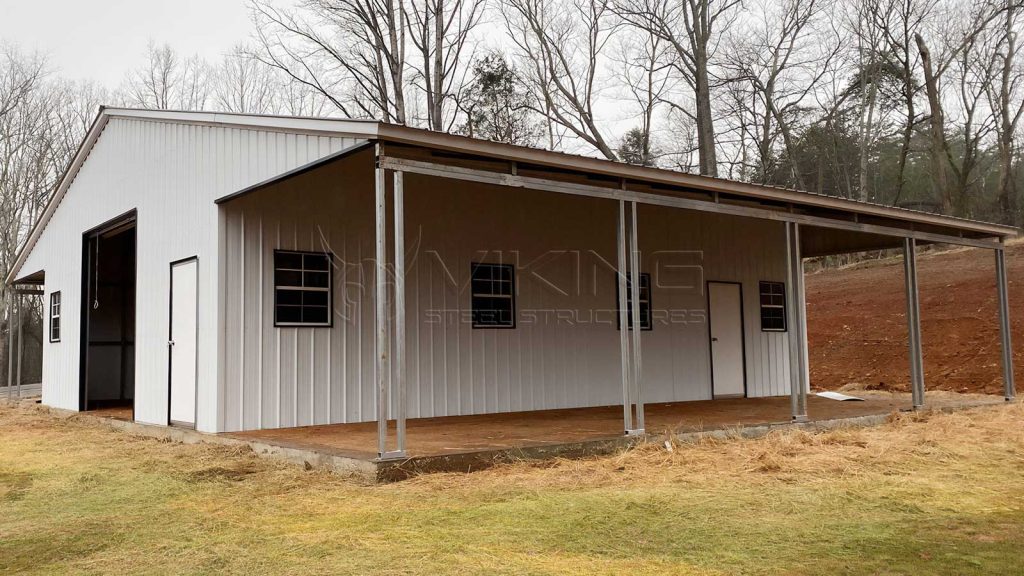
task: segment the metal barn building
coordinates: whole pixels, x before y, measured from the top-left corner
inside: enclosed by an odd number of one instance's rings
[[[1005,396],[1013,397],[1003,243],[1017,231],[1007,227],[805,193],[465,138],[379,122],[104,108],[15,262],[7,284],[42,286],[49,325],[44,352],[42,402],[69,411],[124,404],[137,422],[221,432],[377,421],[379,458],[403,455],[406,419],[620,405],[626,435],[644,431],[644,404],[735,397],[790,396],[793,419],[804,420],[809,387],[802,258],[872,249],[904,248],[914,406],[924,403],[914,250],[919,243],[950,243],[991,249],[996,256],[1004,352]],[[397,420],[393,441],[386,424]]]

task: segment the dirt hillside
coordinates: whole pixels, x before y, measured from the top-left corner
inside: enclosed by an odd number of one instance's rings
[[[892,258],[809,274],[806,281],[811,378],[814,388],[835,389],[851,385],[872,389],[909,390],[909,374],[903,268],[902,258]],[[959,249],[950,251],[920,252],[918,259],[922,331],[926,388],[962,392],[1002,393],[994,256],[989,250]],[[1024,242],[1007,246],[1007,261],[1016,381],[1024,384]]]

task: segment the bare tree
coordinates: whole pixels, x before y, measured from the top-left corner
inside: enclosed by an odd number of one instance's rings
[[[887,62],[882,32],[878,27],[871,25],[872,9],[878,5],[874,0],[855,0],[852,15],[849,23],[856,49],[855,66],[855,82],[850,93],[856,94],[858,103],[858,174],[857,199],[865,201],[870,198],[869,193],[870,153],[883,128],[882,117],[882,110],[879,104],[880,88],[886,82]]]
[[[639,125],[629,130],[620,144],[618,156],[632,163],[651,166],[656,164],[658,155],[653,148],[655,112],[663,102],[672,82],[666,58],[666,43],[658,36],[648,33],[619,35],[618,55],[613,58],[613,64],[618,71],[615,78],[626,94],[626,99],[639,115]]]
[[[983,186],[982,162],[985,156],[984,143],[988,141],[995,128],[991,114],[985,114],[986,98],[986,87],[993,81],[995,45],[991,41],[991,34],[980,34],[961,50],[953,60],[949,71],[955,81],[956,92],[951,112],[946,119],[952,121],[949,131],[962,149],[956,155],[945,138],[946,157],[955,180],[950,186],[950,194],[954,203],[954,213],[965,216],[971,215],[970,199],[973,191]]]
[[[942,210],[946,214],[960,213],[965,204],[965,200],[957,198],[954,188],[949,185],[948,170],[958,170],[948,142],[946,127],[946,114],[943,106],[942,91],[943,76],[959,55],[976,44],[979,36],[991,22],[997,18],[1006,8],[982,4],[976,7],[964,24],[962,19],[942,18],[937,26],[937,34],[941,36],[940,44],[942,51],[934,55],[923,35],[925,31],[923,25],[914,34],[915,42],[921,57],[925,91],[929,107],[929,147],[933,190],[939,199]],[[944,13],[952,16],[952,11]]]
[[[151,42],[147,48],[146,63],[139,68],[128,73],[122,86],[121,97],[127,105],[153,109],[204,110],[207,106],[210,93],[211,71],[209,65],[197,56],[183,59],[175,50],[168,45],[158,46]]]
[[[253,54],[259,61],[282,72],[293,81],[321,94],[346,116],[378,118],[386,122],[405,124],[407,120],[406,81],[406,26],[403,0],[301,0],[298,5],[301,11],[278,9],[267,0],[249,0],[260,46]]]
[[[884,53],[886,60],[885,66],[895,72],[899,79],[900,86],[899,95],[903,105],[904,119],[902,128],[897,173],[893,203],[899,203],[906,183],[905,174],[915,127],[920,120],[917,110],[917,97],[920,91],[920,85],[916,75],[919,65],[919,53],[914,47],[913,33],[929,15],[936,0],[865,0],[865,9],[870,20],[870,25],[876,28],[885,42]]]
[[[51,196],[55,184],[69,163],[94,116],[98,102],[105,97],[105,92],[90,83],[56,80],[51,77],[44,58],[36,54],[26,54],[11,46],[0,45],[0,273],[5,275],[9,272],[14,256]],[[0,315],[6,310],[8,299],[7,285],[0,288]]]
[[[1003,216],[1009,223],[1019,223],[1020,217],[1018,209],[1017,184],[1014,179],[1015,139],[1024,111],[1024,62],[1020,59],[1021,49],[1018,42],[1021,31],[1020,6],[1014,5],[1013,0],[1007,0],[998,31],[994,34],[995,46],[989,66],[988,80],[985,84],[986,97],[993,115],[998,158],[998,205]]]
[[[151,41],[147,49],[147,63],[142,67],[129,73],[126,79],[124,87],[125,96],[131,104],[144,108],[167,109],[172,108],[172,103],[179,79],[179,57],[168,45],[157,46]]]
[[[432,130],[441,131],[449,129],[455,120],[455,103],[468,68],[464,61],[472,32],[480,22],[484,12],[485,0],[409,0],[405,7],[409,37],[419,56],[419,63],[413,65],[420,90],[424,93],[427,116],[427,124]]]
[[[502,5],[510,41],[516,46],[525,76],[536,97],[535,110],[555,125],[560,126],[610,159],[616,159],[616,155],[596,117],[595,110],[600,93],[599,76],[602,56],[611,34],[612,23],[607,0],[508,0]]]
[[[809,94],[816,90],[822,77],[830,71],[842,44],[832,29],[826,26],[821,30],[814,29],[825,5],[817,0],[784,0],[777,3],[765,3],[760,10],[761,16],[736,29],[733,45],[725,65],[733,82],[738,82],[748,87],[751,104],[750,114],[755,120],[754,126],[760,173],[755,178],[763,182],[779,182],[780,175],[775,174],[776,140],[781,138],[790,173],[785,179],[791,179],[801,190],[806,188],[795,151],[796,141],[793,125],[802,118],[801,110]]]
[[[274,70],[251,56],[252,50],[246,46],[238,45],[229,54],[225,55],[217,69],[213,98],[215,106],[220,110],[243,113],[276,113],[279,108],[277,100],[278,94],[283,88]]]
[[[198,56],[192,56],[183,61],[173,107],[185,110],[204,110],[208,107],[215,75],[213,69],[205,60]]]
[[[687,106],[672,103],[676,110],[693,118],[697,131],[701,174],[717,176],[717,156],[712,105],[711,63],[719,40],[719,29],[728,27],[728,20],[740,4],[740,0],[616,0],[614,5],[616,13],[633,26],[647,31],[663,39],[668,45],[675,56],[672,60],[673,66],[694,93],[695,110],[691,112]]]
[[[336,111],[329,99],[320,92],[311,88],[305,84],[292,81],[285,78],[277,92],[276,98],[279,112],[287,115],[316,117],[329,115],[332,111]]]

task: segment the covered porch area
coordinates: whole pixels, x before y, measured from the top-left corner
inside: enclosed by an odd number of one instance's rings
[[[785,270],[783,324],[788,336],[782,356],[787,360],[789,397],[729,398],[661,404],[643,399],[647,378],[642,367],[642,340],[638,331],[620,332],[623,404],[615,406],[483,416],[466,420],[442,418],[418,422],[423,451],[460,450],[443,444],[464,435],[477,435],[480,451],[540,447],[553,443],[570,444],[603,438],[662,437],[733,428],[768,427],[781,424],[810,425],[884,416],[900,410],[921,410],[926,407],[917,264],[918,246],[925,244],[950,244],[991,249],[994,256],[1004,396],[928,394],[927,408],[943,410],[1014,400],[1015,394],[1004,247],[1009,230],[980,229],[981,223],[746,184],[663,173],[625,166],[616,170],[587,159],[568,159],[573,168],[553,167],[528,154],[523,158],[486,154],[456,153],[439,142],[422,145],[384,139],[375,145],[377,291],[396,301],[394,316],[379,308],[376,318],[379,349],[386,349],[390,334],[395,333],[395,346],[377,357],[379,376],[394,365],[397,374],[390,382],[378,381],[378,398],[398,400],[392,412],[380,403],[376,432],[367,427],[367,440],[377,439],[377,460],[399,460],[414,456],[405,412],[404,199],[403,183],[407,174],[611,200],[618,204],[616,241],[617,298],[621,325],[639,316],[640,288],[628,279],[640,276],[645,262],[640,213],[645,209],[679,209],[696,213],[728,215],[784,224]],[[804,259],[881,249],[902,249],[911,393],[864,393],[863,401],[840,402],[811,395],[804,278]],[[716,343],[714,324],[708,320],[712,344]],[[391,231],[387,225],[388,209],[393,206]],[[393,287],[387,282],[388,270],[395,279]]]
[[[842,422],[925,407],[915,256],[918,244],[949,243],[992,249],[997,264],[1006,400],[1014,398],[1002,242],[1015,233],[1001,227],[803,193],[382,126],[378,138],[223,199],[228,262],[238,262],[228,277],[226,325],[238,332],[227,359],[226,419],[230,437],[381,463],[471,455],[465,461],[525,452],[576,453],[672,434]],[[863,402],[835,402],[810,395],[803,276],[804,258],[901,247],[905,255],[906,315],[913,394],[866,394]],[[335,320],[348,334],[326,322],[318,331],[273,322],[275,286],[263,270],[276,270],[275,251],[316,250],[343,264],[339,286],[358,289]],[[720,341],[709,321],[709,283],[740,285],[738,356],[723,358],[745,384],[758,378],[771,385],[719,395],[713,370],[697,373],[697,368],[716,365],[713,348]],[[547,278],[567,279],[573,290],[563,291],[505,254],[536,262],[577,253],[600,262],[592,276],[561,262]],[[511,300],[508,324],[477,326],[475,297]],[[487,277],[488,293],[477,294],[478,253],[523,274]],[[690,379],[699,396],[683,402],[654,395]],[[682,268],[692,271],[697,281],[666,287],[660,274]],[[969,406],[975,399],[929,395],[927,404],[937,408]],[[547,311],[572,312],[571,322],[525,322]],[[546,354],[559,346],[573,369],[553,370]],[[666,310],[667,325],[649,331],[646,310]],[[607,312],[604,325],[580,322],[580,310]],[[539,327],[557,327],[558,338],[527,340]],[[664,260],[665,252],[700,255],[693,264]],[[509,387],[543,380],[552,386],[537,393]],[[337,231],[311,214],[348,218]],[[531,353],[512,358],[506,351],[530,343]],[[600,290],[578,290],[579,280],[595,280]],[[686,299],[675,300],[669,289],[686,289]],[[340,379],[352,377],[339,387],[316,385]],[[622,329],[638,318],[642,330]],[[348,189],[328,188],[330,182],[345,182]],[[658,371],[659,362],[675,371]]]

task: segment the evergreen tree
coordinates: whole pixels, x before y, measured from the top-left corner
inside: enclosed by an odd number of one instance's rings
[[[509,66],[504,57],[498,53],[491,53],[478,60],[473,66],[473,79],[461,104],[467,116],[466,122],[459,127],[459,132],[472,137],[527,146],[536,146],[542,135],[542,126],[530,107],[530,99],[515,69]]]

